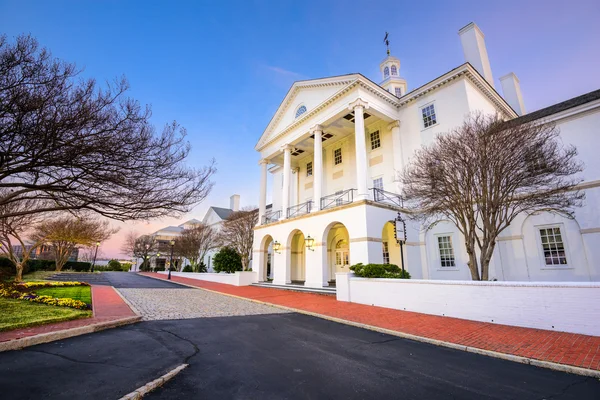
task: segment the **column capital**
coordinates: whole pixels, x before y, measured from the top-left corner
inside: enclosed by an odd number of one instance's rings
[[[269,159],[262,159],[260,160],[259,160],[258,164],[261,165],[268,165],[270,161]]]
[[[290,151],[294,148],[293,147],[291,144],[286,144],[282,146],[281,147],[281,151]]]
[[[369,104],[365,101],[360,98],[357,98],[356,100],[350,103],[349,104],[348,109],[352,111],[356,108],[359,107],[361,107],[366,110],[367,109],[369,108]]]
[[[388,129],[390,130],[394,128],[399,128],[400,126],[400,121],[398,120],[397,120],[390,122],[388,125]]]
[[[311,134],[314,134],[315,131],[319,131],[322,132],[323,130],[323,126],[318,124],[314,126],[309,130]]]

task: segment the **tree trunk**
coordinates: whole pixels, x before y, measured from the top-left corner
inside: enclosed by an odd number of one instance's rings
[[[465,242],[467,252],[469,259],[468,264],[472,279],[477,281],[481,280],[479,272],[478,263],[475,250],[475,238],[466,238]]]
[[[16,282],[20,282],[22,281],[23,271],[24,268],[23,263],[19,262],[17,263],[15,263],[16,271],[16,275],[14,281]]]

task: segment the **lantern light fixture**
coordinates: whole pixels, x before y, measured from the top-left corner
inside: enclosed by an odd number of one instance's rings
[[[314,238],[313,238],[309,235],[308,235],[305,240],[306,244],[306,248],[311,251],[314,251]]]
[[[277,241],[274,241],[272,247],[273,251],[276,253],[280,254],[281,247],[281,243]]]

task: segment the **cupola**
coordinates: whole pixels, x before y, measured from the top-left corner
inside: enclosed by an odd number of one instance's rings
[[[405,95],[407,90],[407,85],[405,80],[400,77],[400,59],[390,55],[388,49],[388,55],[382,62],[380,65],[381,74],[383,79],[380,85],[389,92],[399,97]]]

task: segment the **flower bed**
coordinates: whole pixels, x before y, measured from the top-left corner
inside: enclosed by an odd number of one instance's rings
[[[38,294],[26,291],[26,289],[48,287],[83,286],[90,286],[86,283],[78,282],[28,282],[30,283],[13,284],[15,285],[7,284],[0,285],[0,297],[10,298],[14,299],[23,300],[55,306],[69,307],[82,310],[90,310],[91,306],[82,301],[69,298],[57,298],[49,296],[39,295]]]

